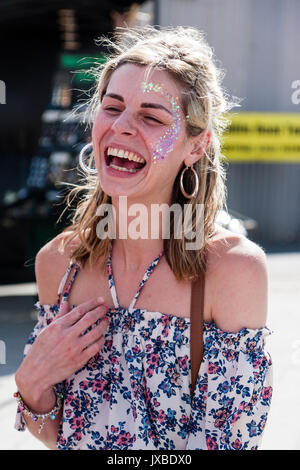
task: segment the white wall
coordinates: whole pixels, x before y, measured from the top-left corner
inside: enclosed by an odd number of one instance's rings
[[[159,13],[158,17],[160,26],[190,25],[205,31],[209,43],[214,49],[216,57],[221,61],[222,66],[227,72],[224,83],[231,94],[244,98],[242,110],[300,112],[300,105],[293,104],[291,100],[292,89],[290,84],[295,80],[300,79],[300,28],[299,24],[300,14],[300,0],[158,0]]]

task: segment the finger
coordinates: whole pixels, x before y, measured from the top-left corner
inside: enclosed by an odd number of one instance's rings
[[[58,316],[57,314],[56,319],[58,319],[62,317],[67,314],[70,310],[70,306],[68,301],[67,299],[63,301],[60,306]]]
[[[102,297],[97,297],[99,298],[94,298],[83,303],[73,309],[68,313],[65,316],[64,320],[66,324],[66,326],[71,326],[75,324],[77,322],[83,317],[84,317],[86,313],[98,307],[103,304],[104,300]]]
[[[104,345],[105,341],[105,339],[103,335],[101,338],[90,345],[85,349],[82,351],[81,356],[81,366],[79,367],[82,367],[93,357],[101,350]]]
[[[73,325],[73,329],[74,333],[76,336],[80,336],[89,328],[100,320],[103,319],[107,311],[106,307],[103,305],[101,305],[92,310],[91,310],[84,315],[80,320]]]
[[[80,338],[79,342],[81,350],[82,350],[88,347],[97,341],[99,341],[104,334],[108,327],[109,323],[109,319],[107,317],[100,320],[100,323],[95,326],[88,332]]]

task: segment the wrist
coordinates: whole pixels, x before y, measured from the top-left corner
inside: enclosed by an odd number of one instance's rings
[[[46,410],[41,411],[41,410],[37,411],[29,408],[25,402],[19,391],[15,392],[13,396],[18,402],[18,411],[24,414],[30,418],[35,422],[39,421],[39,426],[38,433],[40,434],[45,424],[45,420],[49,418],[52,420],[56,420],[57,416],[62,408],[63,399],[63,395],[60,393],[58,393],[53,389],[55,396],[55,403],[51,410],[45,411]]]
[[[56,395],[54,390],[52,386],[43,386],[41,383],[35,382],[32,376],[28,382],[28,377],[25,377],[21,374],[17,372],[15,376],[15,382],[18,390],[24,401],[28,407],[38,413],[43,413],[49,411],[55,405],[56,399]]]

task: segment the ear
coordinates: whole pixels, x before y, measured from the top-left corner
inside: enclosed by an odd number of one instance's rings
[[[204,129],[201,133],[200,135],[192,137],[189,138],[189,150],[187,156],[183,162],[187,165],[185,166],[190,166],[201,158],[204,154],[211,140],[211,132]]]

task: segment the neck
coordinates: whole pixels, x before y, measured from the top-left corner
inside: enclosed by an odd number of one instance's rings
[[[169,235],[165,231],[165,226],[169,228],[169,213],[167,212],[169,204],[164,204],[160,201],[148,203],[134,202],[125,196],[112,199],[113,208],[115,215],[115,237],[113,243],[114,256],[117,256],[126,270],[131,271],[136,270],[138,266],[144,266],[150,262],[163,251],[164,241],[164,234]],[[166,215],[162,218],[162,210],[164,210]]]

